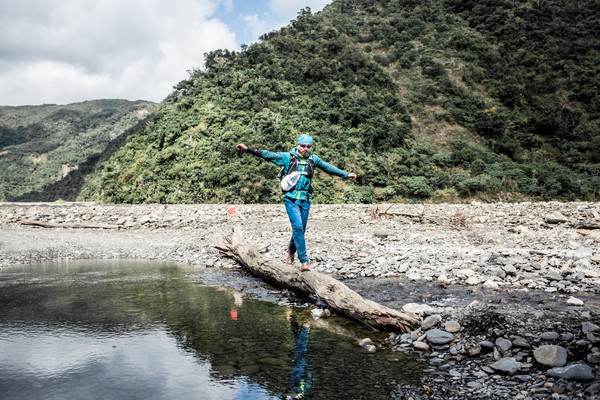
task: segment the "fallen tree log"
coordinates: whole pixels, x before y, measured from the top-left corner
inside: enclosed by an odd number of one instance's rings
[[[297,268],[292,267],[283,263],[268,259],[260,254],[256,249],[245,240],[240,227],[235,226],[231,235],[224,238],[222,242],[215,244],[215,247],[250,271],[254,275],[277,287],[282,287],[306,295],[310,294],[314,295],[324,302],[334,311],[351,319],[372,330],[396,331],[409,332],[419,325],[419,321],[407,314],[387,307],[370,300],[366,299],[331,276],[314,271],[306,271],[302,272]]]
[[[588,222],[584,222],[577,224],[575,227],[578,229],[600,229],[600,223]]]
[[[120,226],[116,225],[101,224],[81,223],[54,223],[46,222],[31,220],[20,220],[19,222],[23,225],[35,226],[47,228],[76,228],[99,229],[120,229]]]

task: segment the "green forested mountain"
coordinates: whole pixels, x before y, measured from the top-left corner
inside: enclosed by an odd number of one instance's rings
[[[189,79],[179,83],[145,130],[131,136],[129,141],[105,166],[100,177],[100,189],[86,198],[108,202],[274,202],[280,198],[275,166],[247,155],[241,157],[233,148],[238,142],[275,151],[288,151],[301,132],[315,136],[315,153],[329,162],[360,175],[357,184],[320,174],[315,185],[317,202],[360,202],[416,200],[457,201],[471,197],[486,200],[597,200],[600,193],[600,91],[600,0],[335,0],[317,15],[304,8],[286,28],[265,34],[260,41],[235,52],[219,50],[207,54],[205,66],[191,71]]]
[[[63,106],[53,105],[10,107],[0,107],[0,201],[15,200],[36,201],[75,200],[83,186],[84,178],[93,176],[96,165],[103,157],[108,160],[110,151],[114,152],[125,143],[124,136],[131,129],[157,109],[157,104],[141,101],[133,102],[122,100],[97,100]]]

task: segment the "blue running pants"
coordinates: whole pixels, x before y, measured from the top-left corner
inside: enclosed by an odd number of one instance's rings
[[[289,248],[290,254],[294,254],[297,251],[300,262],[308,262],[308,258],[306,253],[305,236],[306,227],[309,215],[310,203],[309,201],[293,199],[284,196],[284,203],[292,228],[292,238],[289,244]]]

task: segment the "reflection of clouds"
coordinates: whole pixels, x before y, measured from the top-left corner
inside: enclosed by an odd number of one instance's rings
[[[79,398],[100,398],[106,395],[121,398],[237,399],[273,399],[258,385],[249,383],[244,379],[231,380],[225,383],[212,379],[210,375],[211,367],[209,362],[196,358],[191,354],[180,349],[175,338],[160,330],[102,337],[92,337],[80,332],[49,333],[41,329],[34,332],[4,331],[0,338],[0,390],[9,389],[14,393],[16,387],[34,395],[35,382],[39,383],[38,395],[43,391],[45,399],[59,398],[75,394]]]

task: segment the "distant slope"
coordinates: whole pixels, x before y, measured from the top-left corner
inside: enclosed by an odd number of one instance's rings
[[[145,131],[133,135],[125,147],[115,154],[101,174],[99,189],[87,198],[111,202],[274,202],[281,196],[275,177],[278,168],[249,156],[239,157],[233,148],[237,142],[275,151],[289,151],[299,133],[312,133],[316,141],[315,152],[327,161],[359,175],[358,185],[321,175],[317,181],[315,202],[442,201],[535,199],[596,200],[600,194],[600,24],[600,0],[579,1],[465,0],[335,0],[317,15],[304,8],[288,27],[264,35],[260,41],[238,52],[218,50],[208,54],[204,68],[192,71],[190,78],[179,83]]]
[[[83,184],[83,179],[78,183],[72,180],[75,175],[82,176],[95,172],[96,163],[105,154],[104,159],[108,159],[107,151],[115,152],[120,146],[115,148],[115,143],[124,144],[123,136],[125,132],[131,133],[130,129],[151,115],[158,108],[157,104],[143,101],[107,100],[96,100],[62,106],[54,105],[12,107],[0,107],[0,201],[34,201],[75,200]]]

